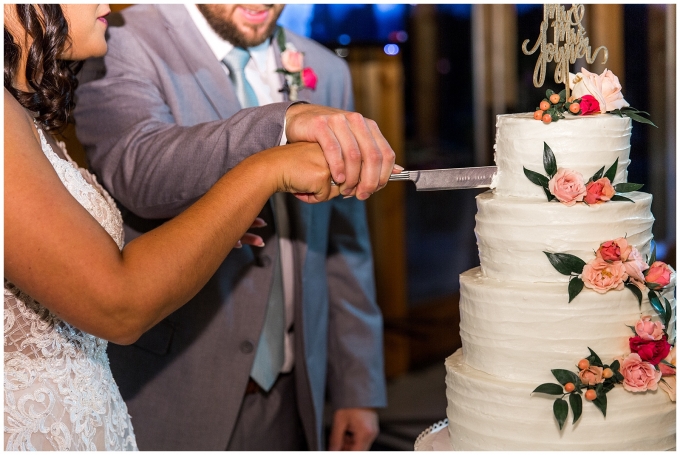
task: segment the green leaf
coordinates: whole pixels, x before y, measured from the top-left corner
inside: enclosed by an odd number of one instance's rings
[[[569,396],[569,401],[573,414],[573,419],[572,424],[576,423],[580,417],[582,413],[582,399],[580,395],[576,393],[571,393]]]
[[[533,171],[523,168],[525,176],[533,183],[542,187],[547,188],[548,186],[549,178],[543,175]]]
[[[616,372],[614,377],[615,377],[619,383],[623,381],[624,379],[623,375],[618,371]]]
[[[627,328],[628,326],[636,337],[637,335],[637,333],[634,327],[635,326],[631,326],[627,325]]]
[[[554,176],[557,171],[557,166],[555,157],[553,152],[546,142],[544,142],[544,147],[543,160],[544,168],[548,176],[551,178]]]
[[[547,99],[545,100],[549,101],[550,96],[555,92],[551,89],[547,89],[546,92],[546,97]]]
[[[640,189],[644,186],[644,184],[628,183],[621,183],[614,185],[615,192],[624,193],[636,191]]]
[[[566,89],[564,89],[559,92],[560,98],[560,99],[563,103],[566,99]]]
[[[590,363],[592,365],[596,366],[603,367],[603,363],[599,357],[592,349],[588,347],[589,350],[591,355],[586,358]]]
[[[614,372],[618,372],[620,367],[620,363],[618,360],[614,360],[616,361],[613,361],[609,368]]]
[[[635,295],[638,301],[640,307],[641,307],[642,297],[642,291],[635,285],[631,283],[626,283],[625,286],[628,289]]]
[[[278,30],[277,41],[280,51],[283,52],[286,48],[286,41],[284,29],[282,27],[278,27]]]
[[[593,402],[596,406],[603,414],[606,418],[607,402],[607,398],[605,393],[602,393],[602,387],[597,387],[601,389],[600,390],[597,397]]]
[[[612,390],[615,386],[615,384],[611,382],[611,379],[607,379],[602,388],[602,393],[605,394]]]
[[[648,296],[650,303],[662,320],[663,320],[665,315],[665,311],[662,304],[659,299],[655,291],[649,289]]]
[[[632,199],[616,194],[615,195],[611,197],[610,201],[622,201],[635,203],[634,202]]]
[[[664,296],[665,308],[664,326],[668,331],[669,326],[672,316],[672,308],[670,303]]]
[[[568,383],[575,383],[579,380],[578,375],[571,371],[563,369],[552,369],[551,371],[555,377],[562,385],[566,385]]]
[[[615,161],[609,169],[605,172],[604,177],[606,177],[611,181],[609,182],[613,182],[617,172],[618,166],[618,156]]]
[[[648,264],[651,268],[651,266],[655,261],[656,263],[656,242],[654,241],[652,241],[651,257],[650,258]]]
[[[629,117],[633,120],[637,121],[641,123],[649,124],[653,126],[658,128],[651,120],[644,117],[633,112],[628,111],[624,111],[623,114]],[[641,114],[641,111],[637,111],[640,112]]]
[[[550,253],[544,251],[550,262],[558,272],[564,275],[571,275],[572,273],[581,274],[586,264],[583,260],[576,256],[566,253]]]
[[[568,411],[568,405],[566,401],[561,398],[559,398],[554,401],[553,408],[554,416],[558,422],[560,430],[562,429],[567,417]]]
[[[575,278],[570,279],[568,287],[569,299],[569,303],[582,291],[584,287],[584,283],[582,279],[577,277],[573,277]]]
[[[556,199],[554,195],[552,194],[547,186],[544,186],[543,189],[549,202]]]
[[[540,385],[531,392],[534,393],[543,393],[553,395],[560,395],[564,394],[564,390],[562,386],[552,383],[545,383]]]
[[[605,168],[604,166],[596,172],[590,180],[591,181],[595,181],[601,178],[602,178]]]

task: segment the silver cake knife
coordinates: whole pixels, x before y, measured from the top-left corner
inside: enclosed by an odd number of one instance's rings
[[[497,166],[487,166],[485,167],[453,168],[428,170],[403,171],[397,174],[392,174],[389,179],[391,181],[405,181],[409,180],[415,183],[417,191],[431,191],[476,188],[485,188],[490,187],[493,177],[497,171]]]

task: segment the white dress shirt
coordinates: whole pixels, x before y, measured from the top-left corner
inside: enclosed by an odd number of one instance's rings
[[[282,373],[291,372],[294,362],[294,333],[292,329],[294,317],[294,267],[292,243],[290,239],[290,226],[283,193],[277,193],[273,196],[274,204],[273,209],[276,221],[277,233],[279,241],[283,284],[286,327],[284,339],[284,363],[281,369]],[[277,66],[274,51],[270,43],[270,38],[263,43],[254,47],[248,48],[251,58],[244,69],[247,80],[253,89],[257,97],[259,105],[263,105],[284,101],[283,94],[278,91],[282,86],[280,74],[276,72]],[[213,30],[195,4],[184,4],[192,19],[226,73],[229,74],[229,70],[222,62],[223,58],[233,49],[234,45],[223,39]],[[280,145],[285,145],[287,141],[284,121],[284,131]]]

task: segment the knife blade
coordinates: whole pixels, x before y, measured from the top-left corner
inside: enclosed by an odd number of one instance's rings
[[[497,172],[497,166],[486,166],[484,167],[452,168],[444,169],[405,171],[389,176],[389,181],[412,181],[416,186],[417,191],[433,191],[459,189],[482,188],[486,188],[490,187],[494,176]],[[332,185],[337,185],[334,181],[330,180]]]

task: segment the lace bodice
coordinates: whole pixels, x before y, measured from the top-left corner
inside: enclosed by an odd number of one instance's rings
[[[4,288],[4,429],[6,450],[136,450],[137,446],[126,406],[112,377],[106,352],[107,342],[74,327],[59,318],[5,279]],[[60,143],[67,160],[61,159],[48,143],[42,131],[38,128],[42,149],[63,183],[72,195],[104,228],[121,249],[123,245],[122,218],[112,199],[86,170],[78,168]]]

